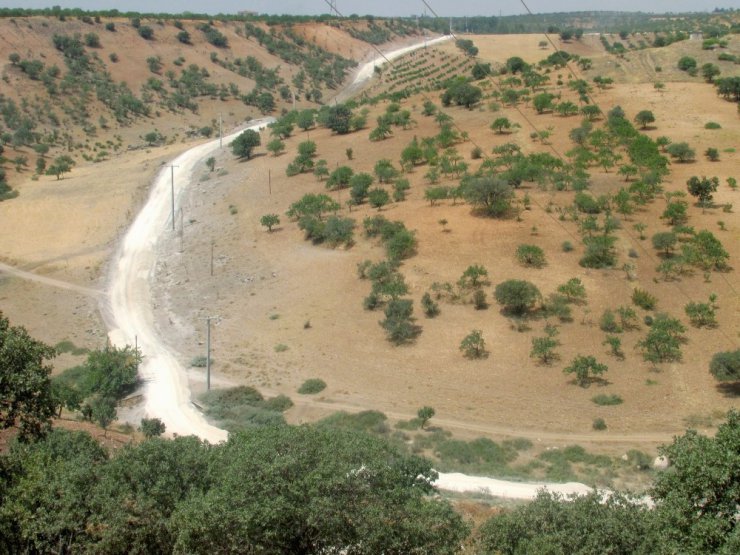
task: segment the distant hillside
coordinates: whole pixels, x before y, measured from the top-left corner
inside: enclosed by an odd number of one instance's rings
[[[20,172],[46,172],[57,155],[68,155],[74,160],[100,161],[124,149],[176,141],[186,136],[217,134],[219,116],[227,127],[263,114],[277,113],[290,106],[317,106],[332,97],[359,61],[371,51],[370,44],[396,40],[417,31],[398,20],[382,21],[288,18],[264,20],[259,18],[179,19],[175,16],[127,17],[109,11],[107,16],[72,10],[41,10],[27,16],[28,10],[0,10],[0,59],[3,65],[0,86],[0,132],[3,173],[0,179],[11,183]]]

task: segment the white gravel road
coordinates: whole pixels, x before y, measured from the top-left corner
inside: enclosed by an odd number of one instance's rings
[[[193,148],[180,155],[160,171],[152,185],[149,198],[126,234],[112,265],[109,286],[109,307],[105,312],[111,343],[119,347],[138,343],[143,359],[139,372],[144,385],[145,412],[151,416],[160,418],[165,424],[168,432],[180,435],[195,435],[213,442],[227,440],[227,432],[209,424],[203,416],[192,404],[185,370],[178,361],[175,353],[168,349],[157,333],[154,324],[150,284],[155,266],[155,243],[161,234],[171,233],[171,189],[172,177],[170,165],[174,165],[175,214],[178,208],[177,197],[192,182],[194,168],[220,146],[218,138]],[[259,130],[275,119],[268,118],[251,124],[248,128]],[[244,129],[223,138],[224,148]]]
[[[111,343],[119,347],[137,343],[144,357],[139,372],[144,384],[145,412],[151,417],[161,418],[169,434],[194,435],[214,443],[227,440],[227,432],[208,423],[199,410],[192,404],[185,370],[179,362],[175,352],[171,351],[156,333],[150,285],[156,262],[154,245],[162,234],[171,233],[171,165],[175,166],[174,173],[176,212],[178,195],[191,183],[194,168],[219,146],[217,139],[186,151],[164,167],[153,182],[149,198],[126,234],[112,264],[108,289],[109,305],[104,312],[108,324]],[[559,484],[511,482],[455,473],[440,473],[437,487],[450,491],[486,493],[495,496],[518,499],[532,499],[541,488],[565,494],[575,493],[582,494],[591,490],[586,485],[578,483]],[[354,88],[373,77],[376,61],[372,60],[360,68],[350,88]],[[392,59],[425,45],[421,43],[385,53],[387,58]],[[249,128],[258,129],[265,127],[273,118],[251,123]],[[224,138],[224,145],[230,143],[240,131]],[[446,40],[451,37],[441,37],[426,42],[432,44]]]

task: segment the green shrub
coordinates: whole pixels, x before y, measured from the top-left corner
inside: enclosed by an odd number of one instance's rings
[[[56,351],[60,354],[67,353],[78,356],[90,353],[88,349],[75,346],[73,342],[68,340],[58,342],[55,346]]]
[[[657,298],[644,290],[637,288],[633,291],[631,299],[634,304],[646,310],[652,310],[656,307],[657,303]]]
[[[575,195],[574,203],[579,211],[584,213],[591,214],[597,214],[601,212],[601,207],[597,200],[590,195],[584,192],[580,192]]]
[[[544,252],[541,248],[535,245],[524,244],[517,246],[516,257],[520,264],[526,267],[530,267],[539,268],[543,267],[546,263]]]
[[[714,130],[721,129],[721,125],[719,123],[712,121],[706,123],[704,127],[709,130]]]
[[[233,431],[258,426],[272,426],[285,424],[284,416],[280,413],[292,406],[292,400],[282,395],[267,400],[254,388],[247,386],[238,386],[222,390],[212,390],[201,395],[200,400],[205,406],[206,415],[218,421],[228,430]]]
[[[617,321],[615,314],[612,310],[606,309],[602,315],[599,322],[599,326],[602,331],[609,333],[621,333],[623,330]]]
[[[189,366],[196,368],[206,368],[208,360],[206,356],[200,355],[192,358]],[[213,359],[211,357],[211,363],[213,363]]]
[[[593,397],[591,400],[596,404],[602,406],[609,406],[618,405],[623,403],[623,399],[618,395],[614,394],[610,395],[605,394],[601,394]]]
[[[355,414],[351,414],[341,411],[335,413],[319,421],[316,425],[319,427],[324,427],[362,432],[366,432],[378,434],[387,434],[390,430],[387,424],[387,416],[381,412],[372,410],[367,410]]]
[[[316,394],[322,391],[326,388],[327,384],[323,380],[316,378],[307,379],[299,388],[297,391],[297,393],[307,395],[312,394]]]
[[[436,316],[440,313],[439,305],[432,299],[430,293],[426,292],[422,297],[421,301],[421,305],[425,315],[429,318],[432,318]]]
[[[602,418],[595,418],[592,424],[593,429],[598,431],[602,431],[607,429],[607,425],[604,419]]]
[[[275,397],[265,400],[261,403],[261,407],[268,411],[283,412],[287,411],[295,405],[290,398],[282,394]]]
[[[720,381],[736,381],[740,380],[740,348],[734,351],[719,352],[714,355],[710,363],[710,371],[715,378]]]

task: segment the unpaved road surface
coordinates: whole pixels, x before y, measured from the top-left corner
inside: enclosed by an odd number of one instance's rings
[[[5,273],[19,278],[49,286],[68,290],[96,297],[100,297],[104,296],[104,292],[97,289],[90,288],[59,280],[23,270],[0,262],[0,273]]]
[[[137,344],[143,356],[139,372],[143,382],[144,410],[150,417],[159,417],[165,424],[169,434],[194,435],[214,443],[227,440],[227,432],[210,424],[191,402],[186,373],[174,352],[167,348],[155,330],[150,283],[156,263],[155,244],[160,234],[171,233],[171,195],[175,196],[175,213],[177,213],[177,197],[190,183],[195,168],[207,155],[219,147],[219,140],[214,140],[186,151],[161,170],[153,183],[149,198],[126,234],[111,269],[109,285],[109,304],[104,311],[112,344],[120,347]],[[542,487],[565,494],[582,494],[591,490],[586,485],[577,483],[559,484],[510,482],[454,473],[440,473],[437,484],[439,488],[453,491],[482,492],[495,496],[520,499],[532,499]],[[362,66],[350,88],[358,87],[373,76],[375,60]],[[384,54],[391,59],[425,45],[421,43]],[[249,128],[257,130],[266,126],[271,120],[266,119],[252,124]],[[241,131],[223,138],[225,146],[231,142]],[[174,166],[174,193],[171,189],[172,171],[170,166]],[[447,36],[435,41],[449,40]]]
[[[150,285],[150,280],[156,261],[154,246],[160,234],[171,232],[171,201],[174,194],[176,211],[178,194],[190,183],[195,167],[213,151],[220,147],[217,139],[187,150],[162,169],[153,183],[149,198],[126,234],[111,269],[108,306],[104,313],[109,329],[111,344],[120,347],[137,344],[144,358],[138,372],[144,384],[145,413],[162,419],[168,432],[180,435],[195,435],[213,442],[226,441],[227,432],[209,424],[201,413],[192,405],[185,371],[172,351],[165,346],[155,330]],[[247,128],[257,130],[274,120],[269,118],[254,123]],[[223,138],[224,145],[228,145],[242,130]],[[172,191],[172,170],[169,166],[174,166],[174,193]]]

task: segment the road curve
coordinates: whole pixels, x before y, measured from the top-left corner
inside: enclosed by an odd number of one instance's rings
[[[120,347],[137,343],[144,357],[138,373],[144,384],[143,389],[146,414],[160,418],[165,424],[168,432],[180,435],[195,435],[213,442],[227,440],[227,432],[209,424],[201,413],[192,405],[185,370],[179,363],[175,353],[168,349],[156,332],[153,315],[150,282],[156,262],[155,245],[160,234],[168,232],[171,221],[171,174],[170,165],[174,165],[175,199],[191,183],[195,166],[220,146],[217,139],[195,147],[183,153],[162,169],[153,182],[148,200],[127,232],[111,267],[108,306],[104,313],[109,329],[109,337],[113,345]],[[268,118],[253,123],[247,128],[257,130],[262,128],[275,119]],[[223,138],[224,145],[228,145],[243,129]]]
[[[144,358],[139,371],[144,384],[143,392],[146,414],[163,420],[169,433],[181,435],[194,435],[214,443],[225,441],[228,436],[227,432],[208,423],[204,417],[192,404],[185,370],[179,363],[176,356],[157,335],[154,322],[150,284],[156,262],[155,244],[160,234],[167,232],[170,224],[171,180],[170,165],[174,165],[175,198],[190,184],[194,168],[211,152],[218,147],[218,139],[187,150],[162,169],[153,182],[149,198],[126,234],[112,265],[109,283],[109,304],[103,312],[108,324],[111,343],[120,347],[137,342]],[[586,485],[578,483],[559,484],[511,482],[455,473],[440,473],[437,485],[444,490],[482,492],[496,496],[520,499],[531,499],[542,488],[566,494],[582,494],[591,490]],[[361,67],[351,87],[355,87],[374,76],[374,60]],[[424,46],[423,42],[416,45],[403,48],[384,54],[390,59]],[[259,129],[268,125],[268,119],[253,124],[250,128]],[[242,130],[223,139],[228,145]],[[449,39],[442,37],[434,42]]]

